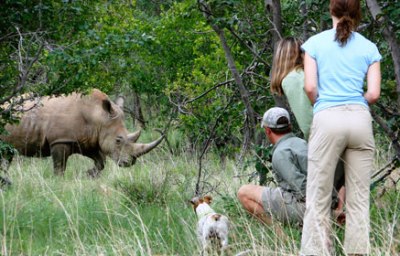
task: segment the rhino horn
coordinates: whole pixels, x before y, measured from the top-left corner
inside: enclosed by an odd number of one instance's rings
[[[140,136],[141,134],[141,129],[139,129],[139,130],[133,133],[130,133],[128,136],[128,140],[132,142],[136,142]]]
[[[149,152],[153,149],[159,145],[164,138],[164,136],[163,134],[160,138],[150,143],[145,144],[139,143],[135,143],[134,146],[135,149],[134,152],[135,157],[138,157],[145,154]]]

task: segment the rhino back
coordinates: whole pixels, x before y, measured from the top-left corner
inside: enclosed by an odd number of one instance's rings
[[[91,147],[89,144],[96,144],[96,137],[95,139],[96,130],[90,122],[84,116],[82,112],[87,111],[91,111],[87,106],[95,107],[89,104],[78,94],[73,94],[66,97],[44,97],[37,106],[26,112],[18,125],[7,126],[7,130],[11,133],[5,140],[12,144],[21,153],[28,156],[50,156],[50,145],[57,143],[70,143],[81,144],[82,148]],[[31,103],[27,101],[26,106],[29,106]]]
[[[46,140],[43,127],[46,125],[41,120],[40,110],[36,107],[24,114],[19,123],[14,125],[7,125],[6,129],[9,133],[8,135],[3,137],[3,139],[11,144],[22,154],[29,156],[48,156],[50,151],[48,142]]]

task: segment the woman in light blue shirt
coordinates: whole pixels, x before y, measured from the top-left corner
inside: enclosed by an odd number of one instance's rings
[[[271,80],[270,87],[271,93],[286,97],[290,107],[301,130],[304,136],[305,140],[308,140],[310,128],[313,116],[313,107],[304,90],[304,76],[303,53],[301,49],[303,41],[297,38],[291,37],[286,37],[278,41],[274,55],[271,74]],[[341,161],[337,166],[334,183],[334,194],[332,197],[337,203],[337,207],[332,213],[335,219],[339,223],[343,223],[345,216],[343,212],[344,192],[344,175],[343,164]]]
[[[330,0],[330,12],[334,28],[322,32],[308,39],[302,46],[305,53],[304,65],[305,79],[304,89],[313,105],[314,116],[309,139],[307,188],[306,193],[306,210],[302,236],[301,251],[302,255],[326,255],[332,253],[332,244],[330,230],[329,208],[335,168],[338,161],[342,159],[345,164],[346,209],[346,223],[344,249],[346,254],[368,254],[370,249],[369,238],[369,204],[370,182],[375,147],[372,129],[372,120],[369,110],[369,105],[375,103],[380,95],[380,84],[381,80],[380,65],[381,56],[376,46],[370,41],[355,31],[361,19],[360,0]],[[364,93],[364,81],[365,77],[367,81],[367,88]]]

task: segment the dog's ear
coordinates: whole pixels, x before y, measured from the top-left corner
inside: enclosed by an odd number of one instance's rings
[[[195,197],[191,199],[190,202],[192,205],[198,205],[200,202],[200,198],[199,197]]]
[[[211,204],[212,200],[212,197],[208,195],[204,196],[203,200],[204,198],[204,202],[208,203],[206,204]]]

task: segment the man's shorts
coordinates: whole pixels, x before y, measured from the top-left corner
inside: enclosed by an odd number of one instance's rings
[[[284,191],[278,187],[277,188],[265,187],[262,193],[262,204],[265,211],[271,218],[283,223],[288,224],[295,224],[302,225],[305,209],[305,202],[299,202],[291,193]]]

